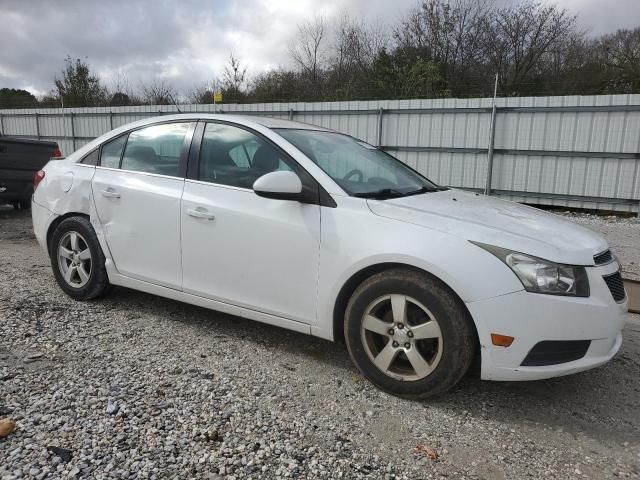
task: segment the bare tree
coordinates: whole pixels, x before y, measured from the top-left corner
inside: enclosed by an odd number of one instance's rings
[[[483,48],[482,41],[485,35],[487,25],[494,9],[492,0],[426,0],[419,7],[409,14],[396,30],[395,34],[400,47],[412,47],[421,50],[428,55],[429,59],[439,63],[454,65],[466,65],[480,60]]]
[[[240,61],[231,53],[229,57],[228,63],[224,68],[222,81],[225,93],[232,96],[238,97],[243,95],[246,82],[247,72],[247,68],[241,65]]]
[[[640,27],[633,30],[622,29],[613,34],[606,35],[600,39],[597,45],[597,52],[599,60],[606,70],[608,79],[607,90],[623,92],[636,92],[640,91]]]
[[[487,64],[491,70],[499,73],[501,90],[507,94],[512,94],[523,90],[523,86],[532,81],[534,75],[543,69],[545,55],[564,42],[576,31],[575,23],[576,17],[568,14],[566,10],[553,5],[546,5],[532,1],[498,9],[486,37]]]
[[[176,98],[176,92],[172,86],[171,86],[163,80],[154,80],[153,82],[147,85],[142,85],[141,89],[142,93],[142,99],[146,104],[155,105],[173,105]]]
[[[289,52],[291,57],[300,70],[308,77],[313,84],[317,84],[323,64],[325,52],[325,47],[323,43],[327,32],[327,27],[325,17],[318,16],[313,19],[302,24],[298,25],[298,32],[295,38],[289,45]]]
[[[355,19],[344,13],[336,24],[335,43],[334,49],[336,54],[332,60],[333,66],[340,70],[354,68],[364,69],[370,66],[373,62],[378,52],[387,47],[389,43],[389,39],[384,30],[383,25],[379,22],[372,24],[367,24],[361,20]]]
[[[213,97],[216,90],[217,81],[208,81],[210,82],[205,82],[192,88],[190,92],[187,94],[188,102],[195,104],[209,104],[213,103]]]
[[[135,93],[127,76],[120,68],[116,72],[109,89],[109,105],[114,106],[122,106],[142,103],[142,102]]]
[[[369,86],[371,69],[378,53],[387,47],[389,43],[389,38],[384,30],[383,25],[379,22],[368,24],[361,20],[352,17],[345,13],[338,20],[334,27],[332,52],[327,65],[328,82],[331,86],[330,90],[339,98],[365,95]]]
[[[484,63],[485,58],[487,31],[494,12],[494,0],[425,0],[403,20],[394,33],[400,53],[412,61],[429,60],[437,64],[448,87],[455,94],[469,89],[470,85],[477,82],[478,66]]]

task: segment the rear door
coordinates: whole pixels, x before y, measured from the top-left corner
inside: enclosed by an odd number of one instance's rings
[[[192,149],[196,161],[190,163],[181,207],[183,283],[183,291],[227,303],[311,324],[315,321],[320,237],[320,205],[258,197],[252,189],[253,182],[265,173],[277,170],[295,170],[304,182],[315,181],[290,158],[267,140],[247,129],[223,123],[205,123],[204,135],[196,133]]]
[[[116,267],[121,274],[137,279],[180,290],[182,281],[180,250],[180,201],[184,186],[187,154],[195,123],[185,121],[157,124],[138,129],[102,145],[100,161],[92,181],[92,189],[98,218],[105,233],[105,239]]]

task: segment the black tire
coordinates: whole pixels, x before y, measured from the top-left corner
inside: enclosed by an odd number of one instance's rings
[[[407,269],[393,269],[376,274],[362,283],[353,294],[346,308],[344,330],[347,347],[353,361],[362,374],[376,386],[387,393],[410,399],[424,399],[444,393],[456,385],[468,370],[472,362],[476,346],[476,336],[472,321],[461,300],[438,279],[428,274]],[[441,340],[429,339],[426,347],[422,340],[409,339],[416,343],[405,343],[408,349],[400,349],[391,366],[399,362],[400,374],[411,371],[412,365],[407,355],[410,348],[420,350],[431,349],[434,368],[424,377],[419,379],[417,368],[413,371],[416,379],[400,379],[392,377],[389,368],[386,374],[373,363],[372,342],[378,342],[380,349],[388,347],[397,336],[387,336],[371,337],[367,329],[363,330],[364,317],[371,305],[390,294],[409,297],[428,309],[439,326]],[[392,311],[388,311],[386,319],[393,322],[395,317]],[[411,308],[416,312],[421,312],[415,303]],[[406,335],[407,330],[401,331],[398,326],[395,331]],[[413,328],[409,320],[404,328]],[[389,323],[394,326],[399,324]]]
[[[30,198],[28,199],[20,200],[16,200],[12,202],[11,203],[16,210],[26,210],[30,208],[31,206],[31,200]]]
[[[52,235],[49,250],[53,272],[57,282],[63,291],[76,300],[89,300],[101,297],[108,293],[110,286],[105,266],[105,258],[94,230],[89,220],[82,216],[74,216],[63,220],[55,229]],[[63,239],[72,232],[76,232],[81,235],[83,241],[91,253],[90,270],[86,283],[77,287],[69,283],[64,277],[60,264],[60,259],[57,252]]]

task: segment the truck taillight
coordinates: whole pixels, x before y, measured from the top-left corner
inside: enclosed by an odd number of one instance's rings
[[[64,156],[59,148],[60,147],[56,147],[53,152],[51,156],[51,158],[61,158]]]
[[[45,175],[45,171],[43,170],[39,170],[34,174],[33,181],[33,188],[34,192],[42,180],[44,179]]]

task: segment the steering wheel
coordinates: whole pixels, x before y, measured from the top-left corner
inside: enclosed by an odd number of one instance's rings
[[[358,182],[362,182],[364,178],[364,175],[362,171],[358,169],[354,169],[349,172],[343,177],[343,180],[348,180],[352,177],[357,175],[358,177]]]

